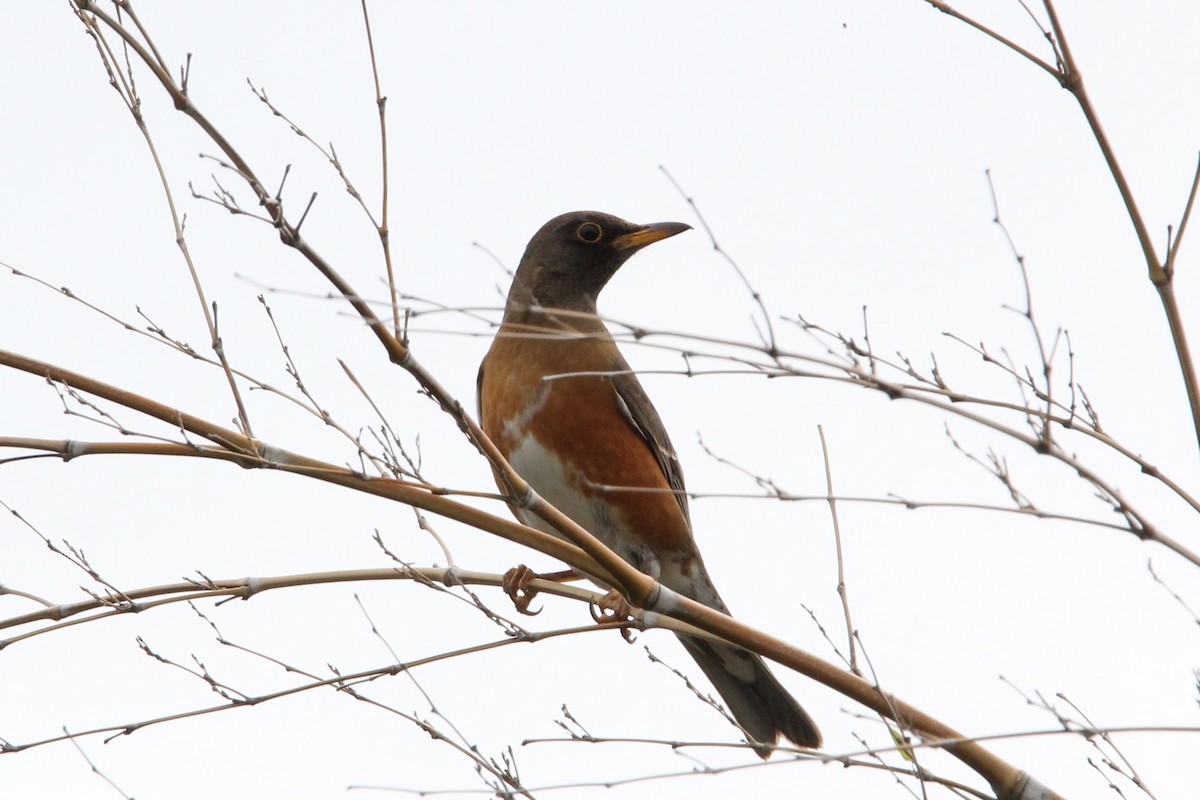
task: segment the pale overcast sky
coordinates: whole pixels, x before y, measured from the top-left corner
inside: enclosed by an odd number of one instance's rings
[[[1119,195],[1077,102],[1040,68],[919,0],[823,3],[376,3],[371,11],[388,118],[392,245],[400,289],[414,308],[473,309],[415,316],[410,337],[416,355],[466,406],[509,278],[489,253],[511,269],[540,224],[560,212],[590,207],[642,222],[681,220],[698,229],[647,249],[621,271],[601,299],[602,313],[649,330],[754,342],[759,311],[662,167],[693,197],[719,241],[762,295],[787,348],[820,359],[826,346],[794,323],[797,317],[862,340],[864,305],[875,350],[928,372],[933,354],[952,389],[1020,403],[1016,382],[946,334],[1038,371],[1019,269],[993,211],[989,169],[1005,224],[1028,268],[1042,331],[1069,330],[1074,372],[1110,435],[1196,495],[1200,460],[1168,327]],[[1064,695],[1098,727],[1200,727],[1194,669],[1200,665],[1197,622],[1147,570],[1200,609],[1198,567],[1163,547],[1111,528],[971,509],[915,510],[846,501],[838,507],[854,622],[881,686],[973,737],[1056,729],[1057,720],[1022,697]],[[0,261],[137,325],[155,324],[205,353],[210,343],[149,152],[68,3],[22,3],[9,8],[1,34]],[[536,797],[911,796],[884,771],[774,759],[767,767],[601,788],[603,782],[757,761],[744,752],[623,743],[521,743],[562,736],[563,704],[593,737],[736,742],[737,734],[642,647],[709,687],[670,634],[647,631],[631,647],[609,632],[482,652],[416,671],[425,696],[403,676],[379,679],[362,691],[394,709],[455,727],[490,760],[512,751],[527,787],[593,783]],[[372,535],[414,565],[445,564],[442,550],[404,507],[304,479],[210,462],[101,456],[2,464],[0,498],[52,542],[68,541],[121,590],[180,581],[390,567]],[[1011,506],[1002,484],[956,449],[1007,460],[1016,487],[1044,511],[1121,523],[1071,471],[984,427],[830,380],[685,375],[677,349],[712,351],[693,340],[654,336],[624,348],[668,425],[695,493],[750,495],[762,487],[700,446],[798,496],[826,492],[817,425],[827,434],[836,492],[846,496]],[[167,64],[190,62],[190,96],[275,189],[290,164],[283,197],[294,220],[316,191],[303,234],[363,295],[387,299],[378,237],[325,159],[254,98],[247,79],[324,147],[331,142],[372,211],[379,208],[380,160],[374,90],[358,4],[217,1],[136,6]],[[486,791],[467,759],[394,714],[326,690],[142,729],[129,736],[78,740],[102,778],[69,742],[0,755],[0,797],[118,797],[154,798],[403,796],[372,789]],[[233,366],[291,392],[278,342],[256,296],[262,292],[314,398],[352,433],[378,422],[337,361],[354,370],[433,483],[491,493],[490,471],[453,425],[384,354],[346,304],[267,226],[190,197],[219,183],[247,202],[250,193],[210,159],[216,150],[135,64],[146,117]],[[18,746],[73,731],[137,722],[221,703],[205,682],[143,654],[138,637],[159,654],[253,696],[301,682],[264,658],[218,645],[208,624],[182,604],[38,635],[0,649],[0,740]],[[1200,149],[1200,6],[1180,0],[1127,3],[1062,0],[1057,11],[1159,251],[1182,213]],[[496,640],[500,632],[463,604],[402,581],[297,588],[201,609],[229,641],[324,677],[391,664],[363,609],[402,661]],[[807,611],[846,649],[829,511],[825,503],[711,497],[693,500],[695,534],[720,590],[738,617],[833,662],[838,657]],[[236,413],[223,376],[7,269],[0,276],[0,348],[47,360],[228,426]],[[0,584],[59,604],[83,600],[94,583],[7,514],[0,530]],[[1077,736],[1004,738],[987,746],[1070,798],[1110,796],[1099,754]],[[63,412],[58,392],[36,376],[0,369],[0,436],[116,440],[119,432]],[[1106,477],[1164,533],[1200,551],[1195,512],[1160,483],[1093,443],[1064,436],[1064,446]],[[1143,732],[1115,736],[1120,750],[1160,800],[1195,793],[1197,733]],[[323,424],[269,393],[247,393],[256,435],[280,447],[357,467],[354,448]],[[775,668],[821,725],[830,755],[890,742],[879,720],[827,687]],[[440,518],[430,519],[462,568],[500,573],[519,562],[553,569],[553,561]],[[1053,56],[1017,0],[963,1],[962,9],[1047,60]],[[1182,246],[1175,289],[1187,323],[1198,320],[1200,240]],[[536,630],[588,624],[583,605],[546,598]],[[921,766],[985,790],[986,786],[949,757],[926,751]],[[179,432],[105,404],[125,428],[175,438]],[[0,596],[0,620],[40,608],[26,596]],[[1070,369],[1062,339],[1054,378],[1064,398]],[[696,358],[695,370],[728,370],[730,361]],[[512,613],[499,591],[479,590],[497,610]],[[469,502],[504,515],[500,502]]]

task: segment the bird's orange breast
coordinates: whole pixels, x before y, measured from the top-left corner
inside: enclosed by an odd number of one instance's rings
[[[612,531],[591,531],[602,538],[629,536],[655,554],[694,548],[689,526],[650,445],[629,420],[611,380],[611,372],[627,368],[610,336],[603,334],[532,335],[507,326],[497,335],[484,363],[480,392],[483,429],[511,462],[515,455],[526,460],[525,468],[514,464],[537,492],[586,527],[608,517]],[[530,458],[541,460],[557,457],[559,464],[528,463]]]

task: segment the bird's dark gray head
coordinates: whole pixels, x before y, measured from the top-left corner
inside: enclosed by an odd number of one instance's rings
[[[637,251],[648,245],[690,229],[688,224],[673,222],[638,225],[608,214],[591,211],[576,211],[550,219],[531,239],[519,265],[508,300],[509,310],[536,306],[594,312],[598,294],[623,263]]]

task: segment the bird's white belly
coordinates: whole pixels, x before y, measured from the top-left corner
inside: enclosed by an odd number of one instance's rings
[[[509,463],[532,487],[537,493],[577,523],[594,534],[600,536],[602,528],[611,528],[611,521],[602,522],[599,505],[580,489],[579,475],[569,473],[560,460],[532,436],[527,435],[509,455]],[[560,536],[555,529],[532,512],[525,509],[518,509],[518,513],[525,524],[552,535]]]
[[[509,463],[531,486],[540,496],[593,535],[627,561],[656,577],[659,571],[658,559],[631,534],[625,521],[615,509],[600,496],[585,493],[582,488],[583,479],[572,470],[564,466],[561,460],[531,435],[526,435],[509,454]],[[518,508],[517,513],[524,524],[559,538],[564,538],[554,527],[527,509]]]

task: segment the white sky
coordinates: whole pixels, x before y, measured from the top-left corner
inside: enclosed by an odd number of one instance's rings
[[[531,233],[558,212],[591,207],[639,221],[696,220],[659,165],[682,183],[777,316],[803,317],[858,337],[866,304],[875,349],[928,366],[932,351],[955,389],[1016,400],[1015,388],[942,332],[1033,362],[1033,341],[1021,316],[1020,274],[993,216],[985,169],[991,169],[1005,223],[1027,261],[1044,330],[1070,329],[1076,372],[1110,434],[1195,492],[1200,462],[1164,317],[1116,190],[1075,101],[1041,70],[918,0],[849,3],[377,3],[371,12],[389,116],[393,246],[403,291],[445,306],[497,308],[508,279],[474,241],[514,268]],[[1049,697],[1061,691],[1101,726],[1197,726],[1197,624],[1146,571],[1147,558],[1172,589],[1200,608],[1197,567],[1126,532],[977,511],[908,511],[845,502],[839,508],[854,619],[883,687],[973,736],[1053,729],[1056,723],[997,678]],[[201,350],[208,340],[147,150],[66,3],[24,3],[9,8],[1,34],[0,260],[137,323],[137,310]],[[400,557],[422,565],[444,560],[405,508],[295,478],[220,465],[100,457],[11,463],[0,468],[0,498],[55,542],[66,538],[123,589],[169,583],[198,571],[215,578],[389,566],[370,538],[377,528]],[[321,143],[332,141],[360,191],[378,208],[380,150],[360,12],[355,4],[208,2],[139,5],[142,18],[169,64],[192,52],[191,96],[273,187],[291,163],[284,196],[295,219],[312,191],[320,193],[303,233],[361,292],[384,299],[379,241],[328,165],[250,94],[247,77]],[[646,375],[696,492],[755,493],[754,482],[707,457],[697,442],[800,495],[825,491],[816,425],[825,426],[839,494],[1005,504],[1004,489],[952,448],[938,413],[825,381]],[[648,632],[631,648],[609,633],[502,649],[423,669],[417,675],[439,709],[491,758],[511,745],[529,787],[688,771],[695,763],[659,746],[520,743],[526,737],[556,737],[562,703],[596,736],[733,740],[735,735],[641,648],[701,677],[669,634]],[[347,786],[482,789],[467,761],[395,716],[327,691],[146,729],[104,745],[98,736],[79,742],[103,774],[137,798],[395,796]],[[216,644],[208,626],[182,605],[37,636],[0,651],[0,737],[13,744],[217,703],[203,683],[140,653],[136,639],[252,694],[293,684],[276,666]],[[1058,10],[1094,100],[1160,248],[1182,209],[1200,148],[1200,9],[1193,2],[1062,2]],[[479,616],[418,586],[391,582],[306,588],[203,609],[230,640],[317,673],[389,664],[354,595],[403,660],[497,638]],[[146,112],[233,363],[283,388],[291,384],[256,295],[264,286],[323,295],[329,287],[266,227],[190,198],[188,183],[208,192],[214,149],[139,70]],[[696,535],[722,593],[739,617],[832,661],[836,657],[800,604],[844,642],[827,507],[712,498],[693,503]],[[375,420],[336,362],[353,367],[437,483],[490,492],[488,467],[340,303],[292,293],[268,297],[291,352],[320,402],[353,431]],[[223,378],[30,281],[0,274],[0,345],[136,390],[223,425],[235,414]],[[604,313],[649,328],[752,341],[754,304],[700,230],[652,247],[623,269],[601,299]],[[909,796],[883,771],[775,762],[764,769],[538,796],[656,798],[792,791],[807,797]],[[1048,511],[1111,518],[1073,474],[982,428],[952,420],[953,435],[974,453],[1007,456],[1019,487]],[[68,742],[0,756],[0,797],[117,797]],[[32,376],[0,370],[0,435],[111,440],[117,434],[64,414],[54,390]],[[457,313],[415,319],[413,352],[469,406],[488,328]],[[81,600],[84,578],[8,514],[0,530],[0,584],[62,602]],[[1059,736],[997,741],[993,749],[1070,798],[1106,796],[1085,741]],[[1119,746],[1159,798],[1191,796],[1197,783],[1195,733],[1120,735]],[[832,755],[888,742],[878,720],[803,676],[783,678],[819,722]],[[1135,467],[1072,443],[1164,531],[1200,550],[1195,515]],[[275,444],[340,463],[354,458],[346,442],[274,397],[249,394],[256,434]],[[434,522],[464,568],[501,572],[519,561],[550,562],[444,520]],[[994,0],[961,7],[1048,59],[1038,32],[1015,1]],[[428,717],[430,704],[401,677],[370,686],[377,700]],[[1183,247],[1176,292],[1189,322],[1199,302],[1194,240]],[[677,353],[633,344],[625,352],[639,370],[680,370]],[[585,624],[582,605],[547,599],[539,628]],[[791,324],[775,321],[790,347],[818,357],[823,350]],[[706,749],[692,754],[709,764],[748,763],[753,758]],[[0,596],[0,619],[32,611],[30,600]],[[929,753],[923,765],[971,781],[953,761]],[[110,408],[129,427],[171,436],[171,430]],[[221,183],[248,198],[230,174]]]

